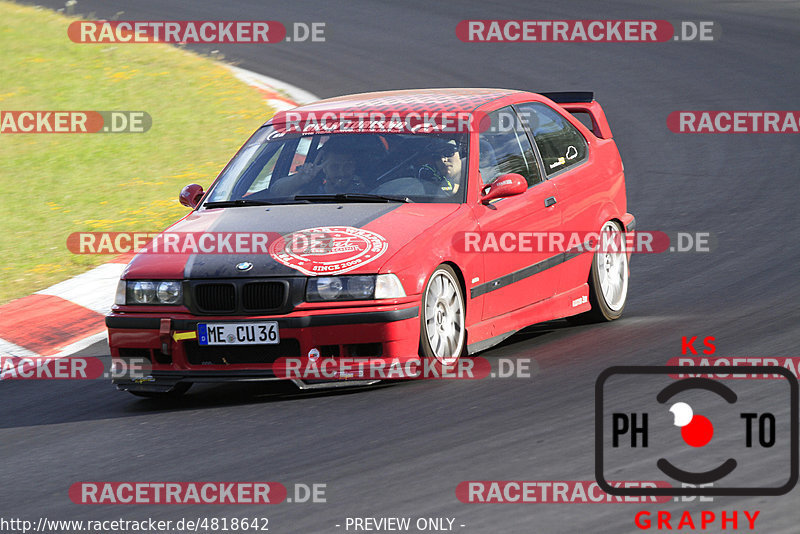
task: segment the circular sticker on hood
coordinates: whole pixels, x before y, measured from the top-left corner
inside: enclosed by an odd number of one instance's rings
[[[305,229],[287,234],[272,242],[269,249],[270,256],[280,263],[310,276],[340,274],[354,270],[376,259],[386,252],[389,243],[383,236],[367,230],[345,226],[330,226]]]

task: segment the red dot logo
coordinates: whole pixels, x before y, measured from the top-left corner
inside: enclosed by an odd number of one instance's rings
[[[681,435],[684,441],[689,445],[693,447],[702,447],[709,443],[713,436],[714,432],[713,425],[707,417],[699,414],[694,414],[692,409],[687,403],[679,402],[672,405],[670,411],[674,416],[674,424],[681,428]]]
[[[693,447],[702,447],[709,443],[713,436],[714,431],[713,426],[710,420],[704,416],[698,414],[694,416],[689,424],[681,428],[681,433],[682,437],[687,444]]]

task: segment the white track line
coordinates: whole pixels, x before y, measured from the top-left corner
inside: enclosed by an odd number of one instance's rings
[[[222,65],[227,68],[239,79],[247,84],[269,90],[275,91],[282,94],[299,105],[321,100],[314,94],[300,88],[277,79],[256,73],[251,71],[228,65]]]
[[[4,339],[0,338],[0,357],[21,357],[19,358],[40,357],[37,353],[18,345]]]
[[[46,289],[36,292],[40,294],[57,296],[94,311],[105,316],[110,310],[113,303],[119,278],[126,266],[118,263],[107,263],[99,266],[87,272],[65,281],[56,284]]]
[[[61,351],[51,357],[56,358],[60,358],[69,356],[86,348],[100,341],[107,340],[108,335],[107,330],[104,329],[104,331],[96,333],[73,343],[62,348]]]

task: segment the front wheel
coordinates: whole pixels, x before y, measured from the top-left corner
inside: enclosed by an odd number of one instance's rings
[[[422,298],[421,329],[421,337],[420,341],[421,355],[427,358],[434,358],[443,365],[453,365],[464,352],[465,344],[465,309],[463,293],[455,271],[449,265],[443,264],[436,268],[427,283]]]
[[[625,246],[625,237],[619,224],[613,221],[608,221],[602,227],[599,247],[593,258],[589,279],[591,311],[586,313],[586,318],[597,322],[615,320],[621,316],[625,306],[629,279],[629,272],[628,255]]]

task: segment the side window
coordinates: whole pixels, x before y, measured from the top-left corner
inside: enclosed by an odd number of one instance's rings
[[[547,105],[540,103],[524,103],[517,106],[523,121],[527,122],[542,157],[546,174],[551,175],[565,169],[581,163],[587,156],[587,144],[580,132],[565,118]]]
[[[312,137],[301,137],[295,150],[295,154],[290,165],[289,173],[296,172],[297,168],[305,164],[312,142]]]
[[[270,183],[275,165],[282,151],[283,150],[279,150],[267,161],[258,174],[253,182],[248,189],[245,195],[254,193],[268,188]]]
[[[313,144],[320,144],[319,137],[301,137],[295,142],[288,140],[282,144],[279,150],[267,164],[263,167],[251,189],[255,189],[260,190],[269,187],[273,180],[276,183],[297,172],[298,168],[307,162]]]
[[[526,180],[529,187],[541,181],[541,177],[532,147],[522,125],[512,107],[506,107],[489,114],[491,121],[491,127],[479,135],[479,151],[480,161],[479,168],[483,184],[489,183],[502,174],[515,173],[522,175]]]
[[[243,187],[248,182],[247,190],[241,196],[248,196],[267,190],[274,179],[278,181],[282,178],[296,171],[297,167],[304,164],[312,144],[312,137],[303,137],[296,141],[290,140],[280,143],[267,143],[259,146],[260,153],[254,156],[250,167],[246,170],[244,175],[245,179],[241,181]]]

